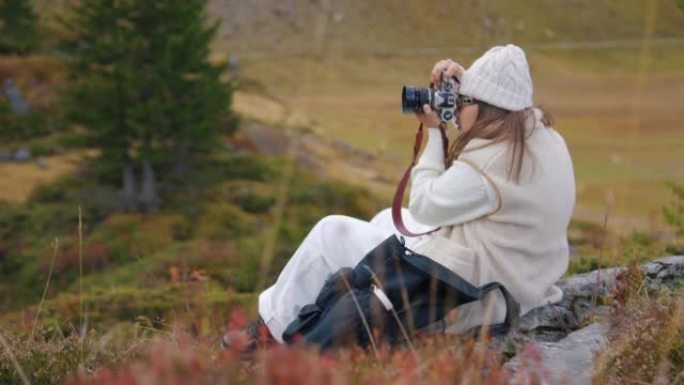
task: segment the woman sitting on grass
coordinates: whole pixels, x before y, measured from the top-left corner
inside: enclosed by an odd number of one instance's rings
[[[450,59],[437,62],[432,71],[432,81],[438,84],[443,75],[460,77],[458,116],[459,135],[444,155],[438,117],[426,104],[417,119],[428,128],[429,137],[421,158],[413,170],[409,209],[404,215],[409,228],[415,231],[441,227],[437,232],[407,240],[407,247],[440,263],[477,287],[496,280],[504,285],[520,304],[522,315],[536,307],[559,301],[563,293],[554,283],[565,273],[568,263],[567,228],[575,201],[575,186],[571,159],[563,138],[550,126],[551,120],[539,109],[533,107],[533,89],[528,64],[523,50],[513,45],[493,47],[466,70]],[[281,343],[283,332],[296,317],[302,307],[313,302],[329,276],[343,267],[353,267],[373,248],[396,232],[388,209],[376,215],[370,222],[344,216],[327,216],[317,223],[283,269],[274,285],[259,295],[259,318],[243,332],[225,335],[224,342],[229,344],[238,335],[256,342],[260,329],[268,331],[273,339]],[[447,332],[462,332],[485,322],[485,303],[473,302],[456,308],[457,317],[451,317]],[[506,308],[499,291],[490,294],[493,304],[490,323],[503,322]]]

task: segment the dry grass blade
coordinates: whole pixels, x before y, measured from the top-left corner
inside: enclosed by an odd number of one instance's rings
[[[80,325],[82,329],[80,334],[81,336],[79,346],[80,362],[83,363],[83,345],[85,334],[85,325],[83,293],[83,244],[82,221],[82,210],[80,205],[78,208],[78,247],[79,269],[79,305]]]
[[[406,308],[408,317],[407,318],[409,323],[408,327],[411,332],[415,332],[415,326],[413,320],[414,319],[413,310],[410,305],[410,301],[408,296],[408,292],[404,283],[405,282],[402,270],[399,266],[399,261],[396,261],[395,263],[397,267],[397,274],[399,279],[401,283],[401,291],[402,301],[405,308]],[[434,294],[432,291],[430,295]]]
[[[32,340],[34,338],[35,332],[39,319],[44,301],[48,290],[52,274],[53,274],[54,266],[59,246],[59,239],[55,238],[53,242],[53,252],[48,274],[48,275],[43,293],[37,309],[36,314],[32,328],[31,335]]]
[[[479,344],[481,348],[479,353],[477,356],[477,361],[478,367],[481,367],[484,362],[485,358],[485,348],[488,336],[488,332],[494,310],[496,298],[495,297],[495,292],[492,292],[482,300],[485,301],[485,311],[480,331]]]
[[[604,216],[603,231],[603,238],[601,242],[599,253],[598,262],[598,268],[596,276],[596,282],[592,296],[591,306],[591,310],[589,314],[593,317],[595,313],[600,285],[602,263],[603,261],[603,255],[605,247],[607,240],[607,227],[610,213],[610,209],[613,202],[612,196],[608,201],[608,202]]]
[[[416,360],[416,362],[420,362],[420,358],[416,349],[415,349],[410,337],[403,324],[394,307],[392,305],[390,311],[393,315],[408,346],[412,354]],[[377,277],[373,272],[372,278],[378,288],[382,290],[381,282],[377,278]],[[405,286],[402,284],[402,292],[406,292]],[[410,310],[410,304],[405,304],[406,308]],[[409,313],[409,317],[413,317],[410,311]],[[405,302],[408,302],[406,297],[404,298]]]
[[[635,124],[633,130],[633,136],[637,135],[634,131],[638,130],[642,119],[643,101],[645,87],[647,82],[648,68],[652,59],[651,48],[656,24],[657,26],[658,12],[658,2],[653,0],[649,0],[646,6],[646,11],[644,15],[644,25],[641,46],[641,51],[639,57],[639,69],[637,75],[637,80],[633,98],[632,111],[632,117]]]
[[[351,285],[343,275],[342,280],[351,296],[357,311],[359,314],[364,327],[369,337],[369,341],[373,350],[375,356],[378,361],[380,361],[380,355],[376,344],[374,338],[372,331],[362,310],[357,298],[354,294]]]
[[[275,251],[279,231],[287,204],[291,181],[293,177],[295,168],[295,157],[297,142],[294,138],[289,138],[287,157],[285,161],[281,179],[279,184],[274,211],[274,223],[270,231],[267,235],[261,257],[261,273],[257,282],[257,287],[258,291],[262,290],[266,287],[266,282]]]

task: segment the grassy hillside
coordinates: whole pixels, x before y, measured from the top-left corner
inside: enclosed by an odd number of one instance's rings
[[[514,41],[527,49],[535,84],[535,101],[548,106],[557,118],[556,128],[566,137],[575,161],[578,184],[577,219],[600,223],[608,210],[612,227],[625,234],[635,229],[660,233],[660,208],[670,200],[664,181],[684,179],[682,144],[684,133],[679,126],[679,100],[684,90],[684,11],[674,0],[651,0],[553,1],[549,0],[409,1],[399,4],[388,0],[343,2],[298,0],[274,1],[210,1],[210,18],[222,22],[215,45],[217,57],[225,60],[233,54],[242,75],[258,85],[242,98],[241,113],[249,118],[269,122],[269,111],[275,103],[280,115],[297,117],[288,128],[304,128],[324,138],[346,142],[377,157],[364,172],[348,167],[346,159],[325,158],[327,173],[370,188],[387,201],[408,158],[415,120],[398,112],[399,90],[403,84],[427,84],[427,73],[436,59],[451,57],[466,65],[491,45]],[[53,17],[61,12],[69,0],[34,0],[46,25],[54,26]],[[254,92],[268,95],[268,99],[251,97]],[[575,45],[559,45],[565,42],[580,42]]]
[[[231,0],[213,2],[212,14],[224,20],[218,43],[220,47],[233,50],[290,52],[314,49],[332,52],[340,51],[378,53],[387,52],[416,52],[427,47],[484,46],[494,41],[511,40],[526,44],[561,41],[587,41],[621,39],[639,39],[642,35],[643,17],[650,1],[634,0],[573,0],[560,2],[551,0],[520,0],[514,1],[496,0],[406,1],[399,3],[390,0],[345,2],[297,0],[280,1],[266,0],[249,2]],[[673,0],[654,0],[659,19],[653,34],[658,37],[680,37],[684,17]]]
[[[403,84],[424,85],[434,61],[449,56],[467,65],[489,45],[515,41],[527,50],[535,84],[535,99],[555,112],[557,129],[567,139],[575,164],[579,200],[569,238],[580,256],[571,261],[571,273],[659,256],[672,233],[661,221],[660,209],[673,199],[664,182],[684,179],[684,133],[680,126],[681,97],[684,93],[684,12],[674,0],[518,0],[449,1],[211,0],[210,18],[222,21],[213,59],[217,62],[235,60],[243,87],[235,96],[235,108],[244,121],[240,132],[192,174],[162,182],[166,200],[158,213],[132,213],[117,206],[119,189],[99,183],[85,166],[95,153],[78,140],[78,130],[51,130],[59,108],[54,91],[63,81],[63,71],[51,49],[29,58],[0,58],[0,71],[13,75],[33,106],[48,118],[29,127],[48,136],[17,136],[0,144],[0,150],[28,147],[48,165],[7,163],[0,165],[0,178],[5,184],[0,199],[0,384],[20,382],[22,367],[33,383],[60,383],[67,373],[78,377],[74,383],[128,383],[133,376],[149,383],[233,381],[240,383],[308,383],[325,383],[310,375],[313,370],[333,382],[382,383],[414,383],[427,374],[438,384],[462,376],[468,383],[497,383],[481,377],[485,348],[472,341],[428,341],[416,351],[368,353],[342,351],[336,358],[276,349],[261,354],[259,369],[249,371],[236,360],[236,352],[217,352],[217,339],[226,327],[244,327],[245,317],[233,313],[237,308],[249,318],[255,315],[256,293],[272,280],[312,225],[325,214],[340,213],[366,218],[385,206],[409,158],[416,120],[399,112],[399,92]],[[59,31],[54,19],[71,0],[32,0],[39,12],[47,46]],[[680,354],[682,314],[655,313],[649,316],[667,321],[657,333],[680,332],[660,349],[667,354]],[[485,354],[496,376],[505,353],[496,350]],[[119,373],[108,370],[119,362],[126,365]],[[649,302],[652,293],[639,293]],[[632,321],[640,329],[644,320]],[[680,355],[669,360],[681,364]]]
[[[556,128],[566,137],[575,161],[579,191],[578,214],[593,220],[602,218],[607,204],[612,204],[613,222],[628,230],[636,226],[642,229],[648,228],[651,216],[658,215],[661,206],[669,201],[663,181],[684,179],[683,156],[684,132],[680,130],[679,97],[684,91],[683,54],[681,48],[660,48],[652,50],[656,61],[644,71],[645,87],[640,91],[635,73],[639,72],[640,49],[623,50],[618,53],[578,52],[566,61],[562,55],[531,50],[529,55],[536,87],[535,101],[549,107],[556,117]],[[245,64],[244,73],[248,76],[260,80],[269,93],[289,109],[309,118],[309,126],[322,136],[341,139],[378,156],[383,161],[373,165],[377,171],[371,180],[348,175],[349,179],[368,185],[379,179],[390,182],[375,189],[388,200],[394,183],[409,160],[411,143],[416,124],[415,118],[399,113],[399,92],[403,84],[427,84],[427,73],[435,60],[448,55],[430,57],[373,58],[367,57],[327,57],[320,59],[302,59],[276,56],[267,60],[250,60]],[[581,56],[597,58],[606,64],[582,61]],[[263,114],[254,108],[256,118]],[[470,63],[469,54],[463,62]]]
[[[556,128],[567,140],[575,163],[578,191],[576,221],[600,224],[608,213],[610,230],[626,235],[637,229],[657,238],[669,236],[661,220],[660,209],[672,200],[664,182],[684,179],[684,131],[680,130],[679,100],[684,91],[684,11],[672,0],[587,1],[577,0],[560,2],[547,0],[493,1],[411,1],[400,4],[385,0],[369,2],[344,2],[296,0],[280,1],[249,1],[211,1],[210,17],[222,21],[214,55],[222,61],[233,55],[237,60],[240,75],[250,80],[250,87],[236,98],[236,108],[245,117],[295,130],[296,136],[313,133],[321,140],[343,141],[371,155],[354,159],[353,154],[330,151],[330,147],[301,146],[321,160],[325,173],[370,189],[387,203],[410,154],[415,118],[398,113],[399,91],[403,84],[426,84],[428,71],[436,59],[451,57],[467,65],[489,45],[515,41],[527,50],[535,84],[535,102],[547,105],[557,118]],[[36,1],[46,25],[69,1]],[[644,35],[650,38],[645,46],[640,43]],[[564,42],[580,42],[576,45],[558,45]]]
[[[163,211],[152,214],[124,212],[118,204],[116,187],[100,184],[86,168],[75,175],[68,175],[38,189],[25,204],[0,203],[0,294],[0,310],[17,309],[39,301],[47,277],[51,276],[49,297],[77,294],[81,287],[76,282],[82,265],[85,288],[92,293],[102,290],[123,290],[164,289],[179,282],[200,281],[221,290],[251,292],[271,281],[299,242],[318,219],[330,212],[346,212],[357,217],[369,217],[383,206],[366,192],[340,182],[323,180],[297,167],[291,172],[297,183],[287,183],[283,198],[281,175],[289,163],[281,158],[219,153],[199,171],[163,183],[167,193]],[[274,258],[268,266],[260,265],[271,238]],[[278,199],[287,199],[288,203],[282,214],[286,220],[282,221],[276,209]],[[79,234],[79,219],[83,224],[82,238]],[[62,314],[62,322],[68,322],[70,316]],[[137,307],[144,308],[144,302]]]
[[[567,138],[576,163],[579,192],[577,218],[600,222],[609,205],[614,227],[625,233],[635,228],[655,232],[653,219],[669,200],[663,181],[684,179],[681,150],[684,136],[678,126],[678,95],[684,94],[684,12],[674,0],[572,1],[529,0],[511,1],[407,1],[400,4],[385,0],[369,2],[344,2],[296,0],[266,1],[214,1],[211,6],[211,16],[223,22],[215,45],[218,52],[236,57],[244,75],[259,82],[260,88],[292,112],[308,118],[306,126],[325,137],[341,139],[380,157],[374,176],[345,175],[348,179],[369,186],[387,200],[407,158],[415,121],[398,113],[399,91],[403,84],[425,84],[433,62],[449,56],[467,65],[490,45],[514,42],[527,49],[536,87],[535,101],[550,107],[557,117],[557,129]],[[252,118],[260,119],[258,105]],[[640,44],[646,35],[649,46]]]
[[[425,48],[441,48],[487,46],[496,41],[515,41],[522,44],[533,44],[554,42],[640,39],[643,35],[644,16],[653,12],[657,21],[654,25],[653,36],[657,38],[681,38],[684,13],[674,0],[567,0],[562,2],[551,0],[452,0],[448,1],[426,0],[410,0],[399,3],[389,0],[336,2],[329,0],[210,0],[210,18],[222,21],[216,45],[221,50],[271,53],[276,52],[296,54],[315,52],[396,53],[410,54],[433,52]],[[31,0],[39,11],[43,25],[54,27],[54,16],[73,0]]]
[[[577,218],[600,222],[607,209],[611,214],[611,226],[624,233],[635,229],[657,231],[660,208],[669,200],[663,181],[684,179],[682,144],[684,136],[679,128],[678,96],[684,93],[684,49],[684,12],[672,1],[635,1],[613,2],[494,1],[453,3],[441,7],[450,23],[435,23],[432,2],[408,2],[402,7],[376,2],[362,6],[357,3],[332,6],[327,14],[333,15],[319,36],[314,9],[326,3],[294,3],[296,11],[281,15],[278,6],[260,2],[260,10],[248,13],[244,4],[226,15],[228,33],[216,46],[238,55],[245,75],[260,82],[263,89],[289,109],[308,117],[312,128],[324,136],[341,139],[377,155],[387,162],[377,165],[374,180],[362,177],[359,183],[373,185],[377,179],[396,180],[408,158],[415,120],[398,112],[399,92],[403,84],[426,84],[429,69],[436,60],[449,56],[467,65],[489,45],[514,41],[527,49],[536,88],[535,101],[548,106],[557,118],[556,128],[567,138],[576,163],[579,192]],[[390,197],[393,183],[373,187],[384,197]],[[245,22],[260,33],[242,34]],[[589,42],[571,46],[553,45],[565,41]],[[651,36],[650,45],[641,46],[642,36]]]

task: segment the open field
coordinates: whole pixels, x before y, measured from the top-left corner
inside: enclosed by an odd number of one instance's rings
[[[368,2],[343,2],[290,0],[285,3],[265,0],[249,4],[238,1],[212,2],[211,14],[224,22],[215,45],[219,51],[236,54],[244,75],[259,82],[266,93],[292,112],[310,118],[308,127],[323,136],[345,141],[377,155],[379,160],[370,166],[378,170],[373,181],[363,176],[359,182],[388,198],[409,158],[415,120],[399,113],[399,95],[402,84],[426,85],[430,68],[435,61],[448,56],[467,65],[489,46],[513,41],[527,49],[536,88],[535,102],[548,106],[557,118],[556,128],[566,137],[575,161],[578,186],[577,218],[601,222],[607,206],[611,206],[611,225],[627,233],[635,228],[656,231],[652,217],[658,217],[662,206],[670,200],[664,181],[684,179],[684,132],[678,124],[684,88],[684,12],[674,0],[576,1],[561,4],[546,0],[412,1],[399,5],[387,0]]]
[[[681,97],[684,93],[684,71],[678,69],[684,60],[681,47],[655,47],[652,52],[653,64],[640,70],[641,51],[637,49],[620,49],[618,54],[611,51],[579,51],[573,58],[567,53],[531,51],[529,57],[536,89],[535,101],[548,107],[556,118],[556,129],[566,138],[575,163],[578,192],[577,218],[601,222],[607,206],[611,206],[611,224],[623,230],[648,229],[653,225],[652,219],[670,199],[664,182],[684,179],[684,132],[680,125]],[[244,75],[260,82],[271,96],[289,109],[309,118],[310,125],[320,135],[343,140],[376,155],[378,169],[388,180],[397,179],[410,158],[410,148],[416,124],[415,118],[400,114],[400,90],[403,84],[424,85],[433,62],[443,57],[452,57],[467,64],[472,60],[472,54],[463,58],[444,52],[433,56],[393,57],[326,56],[322,58],[273,56],[249,60],[244,67]],[[389,182],[386,187],[377,190],[388,199],[394,186]],[[638,83],[639,72],[644,76],[643,90]]]

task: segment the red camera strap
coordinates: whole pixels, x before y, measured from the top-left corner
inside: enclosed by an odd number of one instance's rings
[[[395,192],[392,205],[392,216],[395,227],[402,234],[409,237],[415,237],[428,234],[438,230],[438,228],[422,233],[414,233],[407,229],[403,221],[401,211],[405,190],[411,175],[411,171],[416,164],[421,147],[424,132],[422,122],[418,128],[415,138],[412,161],[402,177]],[[440,130],[445,158],[446,158],[448,149],[448,139],[443,125],[440,125]]]

